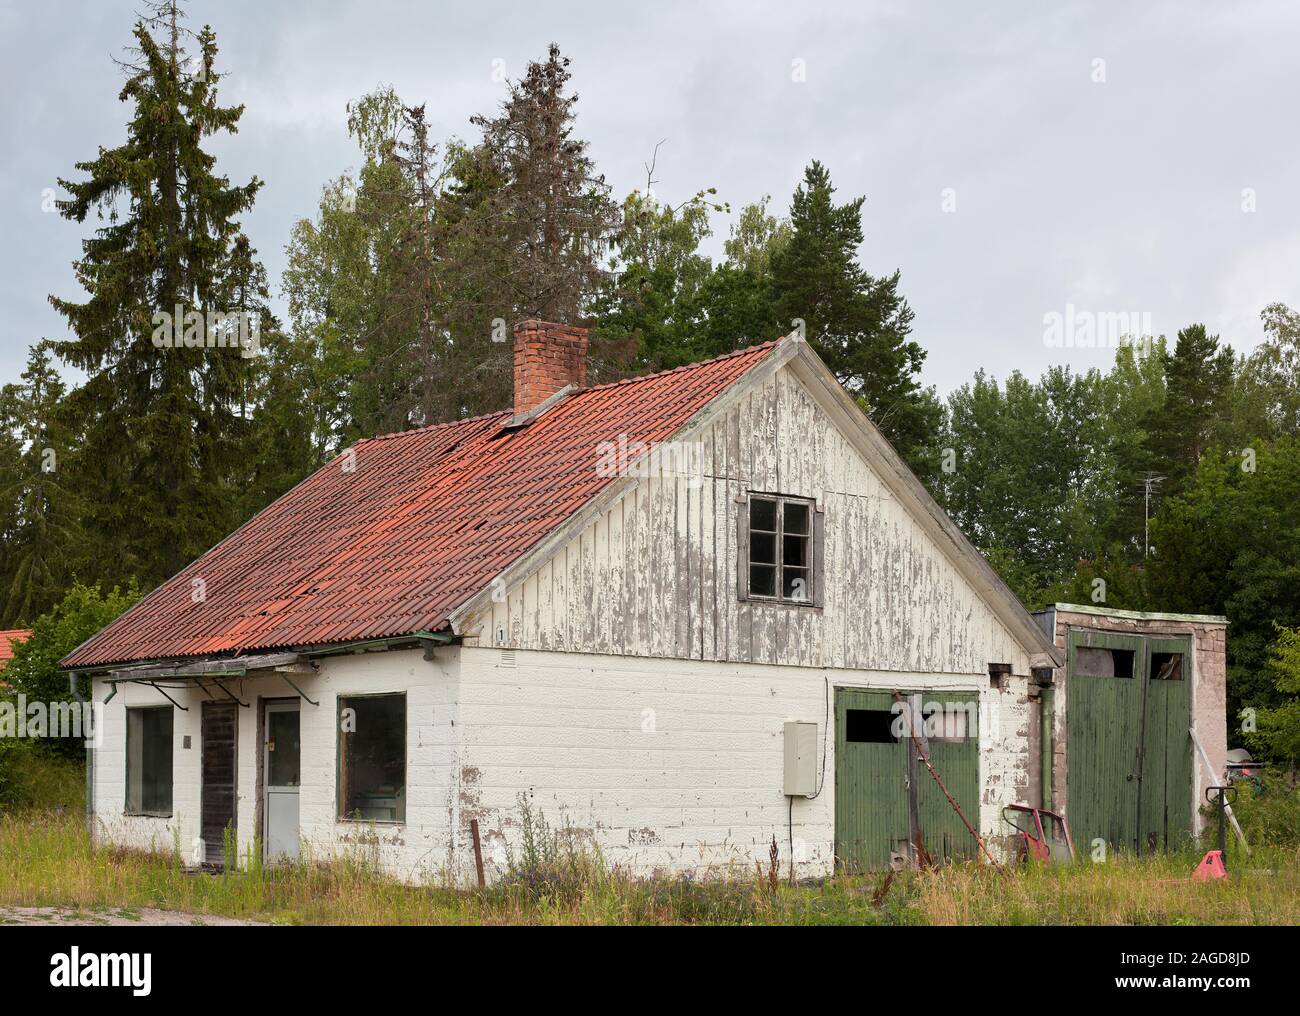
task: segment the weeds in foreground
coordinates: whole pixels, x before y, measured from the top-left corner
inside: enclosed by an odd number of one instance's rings
[[[972,863],[898,874],[882,893],[882,875],[838,876],[796,887],[785,884],[774,861],[724,879],[637,877],[608,865],[578,829],[549,827],[540,812],[531,816],[533,846],[522,845],[504,878],[484,890],[459,890],[431,878],[423,885],[408,885],[385,877],[366,843],[328,859],[306,856],[291,865],[262,866],[258,849],[246,852],[240,868],[217,875],[190,873],[175,861],[175,850],[131,851],[113,848],[92,849],[80,817],[35,812],[0,816],[0,906],[62,906],[92,914],[106,910],[136,912],[146,907],[281,923],[342,924],[1094,924],[1300,924],[1300,848],[1260,847],[1249,862],[1231,855],[1228,882],[1194,883],[1188,878],[1199,856],[1190,853],[1059,867],[1035,866],[1001,872]],[[227,857],[234,855],[234,843],[225,843]]]

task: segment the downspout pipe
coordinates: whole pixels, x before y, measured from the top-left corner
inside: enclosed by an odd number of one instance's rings
[[[1049,686],[1041,689],[1040,699],[1041,787],[1042,809],[1048,811],[1053,811],[1054,696],[1054,688]]]

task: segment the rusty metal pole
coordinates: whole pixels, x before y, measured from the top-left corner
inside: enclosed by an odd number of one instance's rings
[[[485,888],[485,875],[482,854],[479,827],[477,818],[472,818],[470,823],[478,884],[480,888]]]
[[[981,836],[967,818],[958,803],[949,791],[928,757],[928,753],[919,741],[914,742],[920,760],[925,766],[975,841],[979,849],[988,859],[994,868],[1001,869],[1001,865],[990,852]],[[901,702],[901,697],[897,689],[894,694],[896,701]],[[980,855],[977,850],[977,860]]]

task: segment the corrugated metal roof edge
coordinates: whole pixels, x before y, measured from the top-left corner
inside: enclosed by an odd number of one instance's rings
[[[60,663],[60,669],[67,672],[100,673],[128,667],[150,667],[175,664],[186,665],[204,662],[234,662],[271,653],[295,653],[306,656],[330,655],[384,642],[405,641],[416,643],[427,641],[431,635],[444,645],[455,643],[458,638],[449,626],[442,626],[432,631],[420,628],[389,634],[336,642],[260,645],[236,650],[152,658],[133,658],[106,661],[88,665],[64,666]]]
[[[324,469],[343,459],[348,449],[344,449],[307,475],[213,546],[202,553],[178,572],[162,582],[116,619],[89,637],[59,661],[60,670],[74,670],[84,668],[86,665],[68,664],[74,657],[93,642],[103,636],[107,637],[134,612],[143,609],[171,583],[178,580],[200,564],[207,556],[234,539],[257,519],[287,499]],[[123,660],[116,663],[133,661]]]

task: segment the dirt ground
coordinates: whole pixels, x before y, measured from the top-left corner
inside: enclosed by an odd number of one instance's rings
[[[255,925],[260,923],[217,916],[155,909],[110,908],[101,910],[87,910],[52,907],[0,907],[0,926],[122,926],[139,925],[162,926],[238,926]]]

